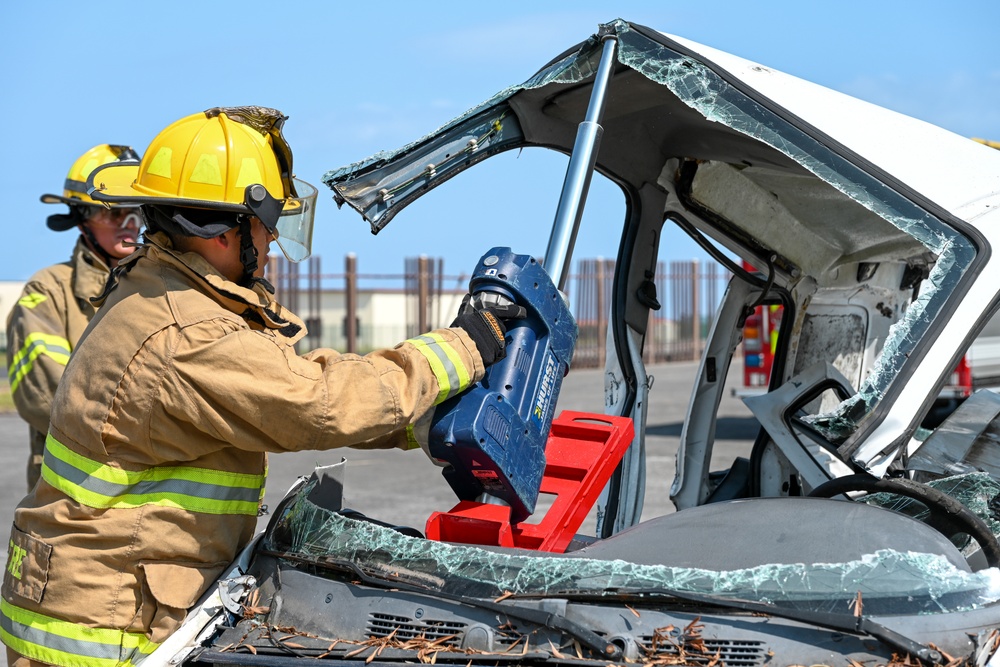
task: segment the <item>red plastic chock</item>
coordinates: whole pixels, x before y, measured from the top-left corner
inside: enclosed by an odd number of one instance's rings
[[[546,445],[546,465],[540,487],[539,500],[546,496],[554,496],[552,503],[537,523],[520,522],[512,525],[509,506],[462,500],[448,512],[435,512],[428,519],[425,530],[427,538],[447,542],[510,547],[564,553],[633,440],[634,430],[631,418],[579,412],[564,411],[553,421]]]

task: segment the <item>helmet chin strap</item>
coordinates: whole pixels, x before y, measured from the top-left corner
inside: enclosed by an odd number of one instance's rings
[[[254,284],[259,283],[271,294],[276,293],[273,285],[263,277],[258,277],[254,275],[258,267],[258,252],[253,242],[250,215],[239,214],[238,234],[240,238],[240,257],[243,268],[243,277],[239,284],[252,290]]]
[[[117,258],[112,257],[98,242],[93,232],[85,222],[79,225],[83,237],[87,246],[104,261],[106,265],[109,269],[113,269],[117,264]]]

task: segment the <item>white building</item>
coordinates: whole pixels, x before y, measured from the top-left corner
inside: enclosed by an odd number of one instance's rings
[[[357,351],[362,353],[382,347],[391,347],[411,336],[423,332],[417,331],[416,298],[398,290],[361,289],[357,294]],[[342,351],[346,349],[346,310],[343,290],[324,290],[320,295],[320,309],[317,323],[313,318],[318,314],[307,311],[305,294],[300,294],[299,308],[294,312],[305,320],[311,336],[299,348],[329,347]],[[429,329],[449,325],[456,314],[464,292],[444,293],[439,300],[431,297]],[[0,351],[6,350],[6,318],[20,296],[26,281],[0,281]]]

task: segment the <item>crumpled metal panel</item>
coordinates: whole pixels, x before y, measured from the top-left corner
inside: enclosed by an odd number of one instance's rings
[[[360,213],[371,225],[373,233],[379,233],[398,211],[430,189],[442,183],[472,164],[504,150],[521,145],[524,136],[516,117],[505,101],[520,90],[538,88],[551,83],[575,83],[595,74],[600,52],[600,43],[592,38],[579,53],[570,54],[542,69],[526,82],[506,89],[422,138],[393,151],[383,151],[361,161],[329,171],[321,179],[332,189],[338,205],[346,203]]]

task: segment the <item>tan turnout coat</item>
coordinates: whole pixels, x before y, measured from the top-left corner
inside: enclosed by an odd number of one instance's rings
[[[29,424],[30,450],[27,468],[27,482],[29,491],[39,477],[52,400],[70,354],[97,310],[89,300],[103,291],[109,272],[107,265],[87,247],[80,236],[69,261],[50,266],[35,273],[27,282],[18,301],[9,312],[7,320],[7,367],[12,396],[19,415]]]
[[[54,401],[41,481],[16,509],[2,593],[6,644],[36,660],[74,666],[111,652],[125,665],[138,661],[179,626],[187,611],[253,535],[269,452],[356,446],[413,448],[424,438],[433,406],[480,380],[485,371],[474,343],[462,329],[442,329],[364,356],[321,349],[299,356],[292,347],[305,333],[301,321],[278,305],[262,288],[246,289],[225,279],[198,255],[175,253],[164,235],[154,235],[150,243],[122,262],[127,269],[74,352]],[[48,634],[28,625],[34,616],[57,621]]]

